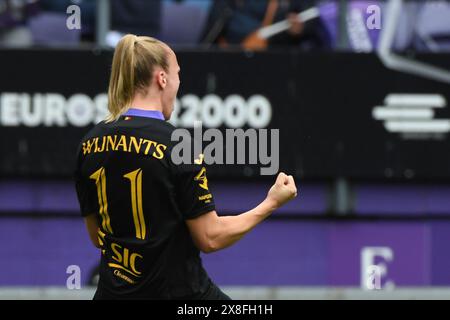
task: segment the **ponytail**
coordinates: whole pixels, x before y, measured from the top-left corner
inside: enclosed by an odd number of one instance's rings
[[[168,71],[168,65],[167,52],[164,47],[164,43],[156,39],[148,37],[140,37],[130,34],[123,37],[116,47],[113,59],[108,94],[108,106],[109,114],[105,122],[111,122],[115,121],[130,108],[134,97],[138,90],[146,90],[150,84],[153,74],[155,66],[159,66]]]

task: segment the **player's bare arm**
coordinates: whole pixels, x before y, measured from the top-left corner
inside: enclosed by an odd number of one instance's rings
[[[91,214],[84,218],[85,224],[91,241],[94,246],[98,248],[101,248],[98,237],[99,226],[98,215],[96,214]]]
[[[296,197],[297,193],[296,185],[292,176],[288,176],[284,173],[280,173],[277,178],[275,183],[270,190],[265,200],[256,207],[251,210],[236,216],[227,216],[219,217],[214,210],[195,219],[187,220],[187,224],[194,242],[201,251],[205,253],[209,253],[217,251],[230,246],[237,242],[256,226],[272,214],[272,212],[279,208],[289,201]]]

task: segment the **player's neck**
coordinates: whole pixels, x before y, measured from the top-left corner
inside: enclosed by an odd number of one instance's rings
[[[131,106],[133,109],[148,110],[157,111],[161,111],[162,113],[163,109],[161,99],[160,97],[156,97],[148,96],[144,97],[140,96],[136,96],[133,100]]]

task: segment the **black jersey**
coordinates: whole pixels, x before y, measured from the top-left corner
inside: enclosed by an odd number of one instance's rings
[[[193,295],[207,289],[209,278],[202,266],[200,254],[189,233],[185,220],[197,217],[215,209],[213,198],[208,189],[206,170],[200,161],[191,165],[173,165],[170,152],[174,144],[171,140],[171,134],[175,128],[163,120],[145,116],[146,112],[141,112],[139,116],[122,116],[118,121],[110,123],[103,122],[94,127],[80,143],[76,173],[76,188],[83,216],[97,214],[99,219],[99,240],[101,247],[101,259],[99,288],[119,297],[168,299]]]

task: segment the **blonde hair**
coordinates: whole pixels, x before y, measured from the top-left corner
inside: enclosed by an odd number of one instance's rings
[[[168,72],[168,52],[164,43],[154,38],[148,37],[139,37],[135,35],[128,34],[121,39],[116,48],[113,59],[108,94],[108,108],[110,113],[106,119],[106,123],[115,121],[131,107],[131,104],[136,92],[142,90],[144,93],[151,81],[155,67],[159,66]]]

